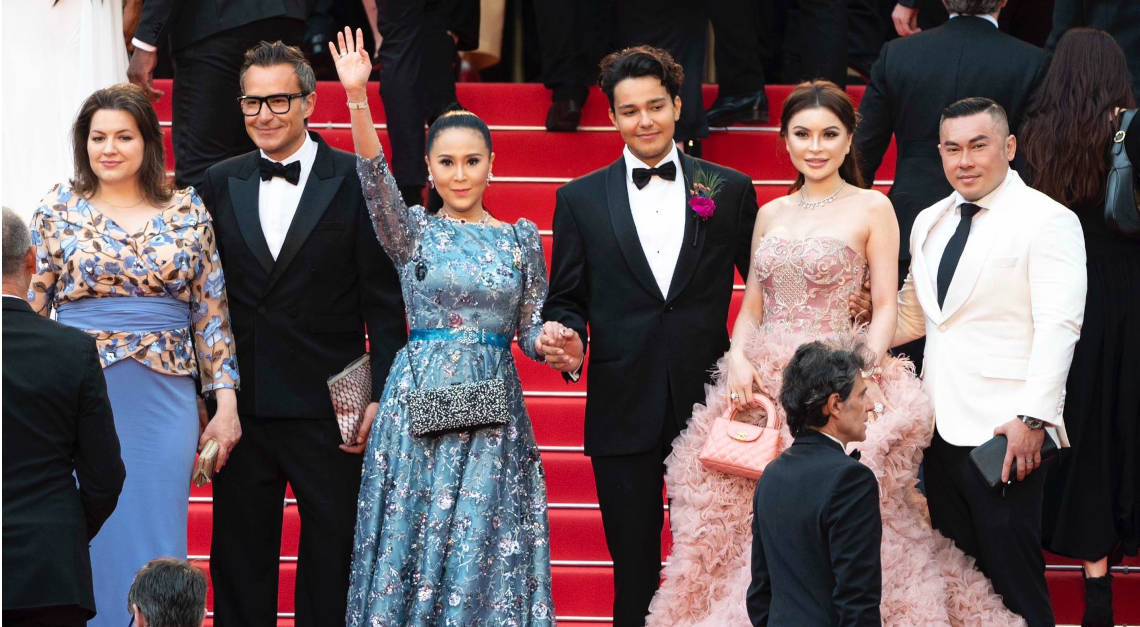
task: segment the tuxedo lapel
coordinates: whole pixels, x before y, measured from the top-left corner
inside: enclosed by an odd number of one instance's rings
[[[691,279],[696,268],[703,250],[705,235],[702,221],[695,213],[689,210],[692,182],[696,165],[693,160],[678,151],[678,156],[682,166],[683,182],[685,189],[685,206],[683,210],[685,214],[685,232],[677,262],[672,277],[666,302],[672,300],[684,289]]]
[[[606,176],[607,202],[613,229],[619,246],[632,273],[649,293],[664,298],[654,276],[643,251],[633,218],[626,183],[624,158],[620,158],[608,168]]]
[[[234,215],[245,243],[263,270],[268,274],[273,270],[274,260],[266,242],[260,221],[259,204],[260,176],[256,166],[250,166],[248,176],[244,179],[236,176],[228,178],[228,189]],[[256,152],[250,158],[250,163],[259,156]]]
[[[971,231],[951,280],[942,309],[943,319],[949,319],[965,302],[981,274],[984,264],[1001,233],[1008,232],[1002,224],[1011,212],[1002,211],[1002,204],[1018,193],[1021,182],[1014,173],[1012,178],[988,203],[986,220],[992,222],[984,229]]]
[[[273,285],[285,271],[295,257],[329,205],[343,181],[343,175],[335,175],[330,149],[317,135],[313,137],[318,144],[317,153],[308,179],[269,279],[269,288]]]

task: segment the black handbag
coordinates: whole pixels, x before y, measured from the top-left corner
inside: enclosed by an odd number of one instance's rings
[[[1110,149],[1110,167],[1107,178],[1105,206],[1105,220],[1110,229],[1133,239],[1140,239],[1140,204],[1134,188],[1134,170],[1124,146],[1124,142],[1127,131],[1137,111],[1133,109],[1122,112],[1120,128],[1114,135]]]
[[[1007,438],[1003,435],[998,435],[976,447],[969,454],[969,459],[981,477],[984,483],[991,489],[996,489],[1002,487],[1001,475],[1007,448]],[[1051,437],[1046,433],[1041,451],[1041,466],[1057,457],[1059,450]],[[1010,470],[1011,482],[1016,475],[1016,460],[1012,460]]]

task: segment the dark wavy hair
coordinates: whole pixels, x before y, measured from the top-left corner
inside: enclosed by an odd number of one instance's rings
[[[1031,174],[1029,184],[1062,204],[1072,207],[1092,202],[1098,204],[1104,195],[1108,169],[1108,145],[1116,130],[1115,108],[1132,108],[1136,106],[1131,89],[1131,79],[1124,53],[1109,33],[1093,28],[1075,28],[1066,32],[1060,39],[1050,65],[1028,109],[1021,131],[1021,141]]]
[[[780,394],[780,401],[785,410],[789,429],[794,437],[807,428],[818,428],[827,424],[830,417],[823,411],[832,393],[837,393],[844,402],[850,397],[856,379],[865,367],[866,361],[861,353],[861,346],[850,349],[834,348],[816,340],[799,346],[783,373],[783,382]]]
[[[608,55],[601,61],[598,83],[610,103],[611,110],[614,110],[614,91],[616,84],[628,78],[638,78],[648,76],[656,77],[662,83],[671,99],[678,97],[684,78],[684,73],[682,68],[667,51],[647,45],[641,45],[623,49]]]
[[[89,96],[81,107],[72,128],[74,175],[70,183],[73,191],[89,199],[99,188],[99,181],[90,165],[87,146],[93,116],[100,110],[117,110],[126,112],[134,119],[144,142],[143,161],[137,174],[142,192],[153,205],[164,205],[171,199],[171,190],[166,180],[163,135],[155,110],[141,87],[126,82],[98,90]]]
[[[826,80],[814,80],[799,83],[784,102],[780,123],[780,136],[786,139],[791,118],[801,111],[816,108],[825,108],[837,116],[849,134],[854,135],[857,127],[859,118],[850,96],[834,83]],[[849,183],[858,187],[865,187],[864,180],[858,168],[858,152],[853,142],[850,150],[839,169],[840,176]],[[805,179],[803,173],[798,173],[797,177],[790,188],[789,193],[797,191],[804,185]]]

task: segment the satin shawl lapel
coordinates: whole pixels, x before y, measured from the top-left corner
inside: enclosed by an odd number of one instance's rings
[[[633,218],[626,183],[625,161],[620,158],[608,168],[606,176],[607,203],[613,229],[619,246],[632,273],[649,293],[664,299],[643,251]]]
[[[991,222],[983,232],[971,232],[961,256],[948,289],[942,310],[944,319],[948,319],[964,304],[980,276],[989,253],[998,240],[1001,233],[1007,232],[1004,224],[1011,212],[1002,210],[1004,204],[1017,197],[1023,184],[1019,179],[1015,178],[1006,183],[1004,188],[988,203],[986,219]]]
[[[278,280],[296,256],[334,197],[345,176],[335,174],[330,148],[313,132],[318,148],[313,166],[269,280],[269,288]]]
[[[942,202],[942,208],[920,224],[916,222],[911,240],[916,242],[915,248],[911,253],[911,266],[910,271],[912,275],[916,292],[921,306],[930,318],[941,322],[941,310],[938,305],[937,295],[929,279],[930,274],[929,261],[926,257],[923,248],[931,230],[943,217],[951,209],[950,201]]]
[[[666,302],[675,299],[690,281],[697,266],[703,249],[705,237],[705,228],[699,217],[689,209],[692,182],[696,165],[694,161],[678,151],[685,189],[685,232],[677,262],[672,277]]]
[[[246,178],[232,176],[228,178],[228,190],[233,212],[242,236],[248,248],[266,274],[271,274],[274,264],[274,260],[266,242],[260,221],[259,210],[259,193],[260,177],[256,163],[259,153],[255,151],[249,158],[249,162],[246,166],[249,172]]]

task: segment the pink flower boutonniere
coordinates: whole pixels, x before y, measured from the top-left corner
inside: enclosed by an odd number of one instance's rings
[[[695,217],[700,220],[695,230],[692,245],[696,246],[701,223],[706,222],[715,214],[717,208],[715,198],[723,184],[723,178],[716,174],[711,174],[698,167],[694,170],[690,190],[689,206]]]

